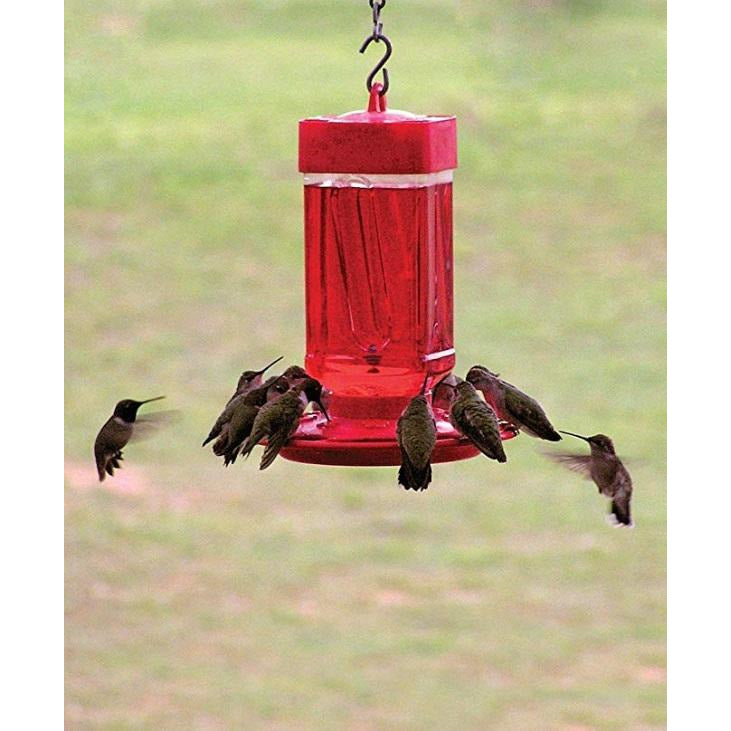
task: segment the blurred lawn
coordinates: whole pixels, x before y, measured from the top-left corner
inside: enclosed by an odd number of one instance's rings
[[[263,474],[249,464],[225,471],[199,444],[241,369],[283,354],[293,361],[303,355],[301,182],[296,171],[296,122],[302,117],[363,107],[363,79],[379,54],[357,55],[370,23],[367,2],[134,0],[67,1],[67,21],[67,392],[67,724],[69,728],[662,729],[665,713],[665,3],[615,0],[389,1],[382,18],[393,43],[391,107],[459,115],[460,165],[455,184],[456,326],[460,369],[482,361],[540,398],[560,428],[609,434],[634,461],[636,530],[611,530],[604,524],[605,503],[589,484],[543,460],[539,443],[524,437],[509,443],[507,466],[480,460],[438,467],[428,493],[407,494],[396,486],[396,470],[304,467],[282,461]],[[94,484],[91,446],[95,432],[120,397],[148,398],[161,392],[184,411],[183,422],[157,439],[129,448],[124,470],[101,489]]]

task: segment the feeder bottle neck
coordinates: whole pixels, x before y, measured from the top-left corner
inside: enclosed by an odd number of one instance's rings
[[[387,103],[386,94],[381,94],[382,85],[379,83],[375,83],[372,87],[369,94],[369,99],[367,111],[370,113],[385,112],[387,108]]]

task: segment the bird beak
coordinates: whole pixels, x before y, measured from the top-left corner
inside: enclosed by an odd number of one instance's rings
[[[426,386],[428,382],[430,375],[428,372],[426,375],[420,391],[420,395],[424,395],[426,391]]]
[[[559,430],[560,433],[573,436],[588,442],[590,441],[588,437],[565,431]]]
[[[164,399],[166,397],[164,396],[158,396],[160,397],[156,397],[149,399],[138,402],[140,403],[140,405],[158,400]]]
[[[327,421],[329,422],[330,418],[324,406],[321,401],[322,400],[317,400],[316,402],[318,406],[324,415]]]
[[[262,369],[258,371],[254,371],[258,374],[261,375],[265,372],[271,367],[278,362],[282,360],[284,356],[280,356],[280,357],[276,359],[270,363]]]

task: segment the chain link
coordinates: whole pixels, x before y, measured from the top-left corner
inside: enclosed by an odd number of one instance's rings
[[[369,4],[372,9],[373,27],[372,35],[375,40],[381,37],[383,24],[380,18],[381,11],[386,4],[386,0],[369,0]]]
[[[385,66],[392,53],[392,48],[390,40],[383,33],[383,24],[380,18],[381,11],[386,4],[387,0],[369,0],[369,4],[372,10],[373,28],[371,34],[367,37],[359,50],[362,54],[372,42],[379,43],[383,43],[386,49],[385,53],[379,62],[369,75],[366,82],[367,90],[371,90],[375,77],[381,70],[383,74],[383,83],[378,95],[382,96],[386,93],[389,87],[389,80],[388,71]]]

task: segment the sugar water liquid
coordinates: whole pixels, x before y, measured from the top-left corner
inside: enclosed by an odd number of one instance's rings
[[[451,171],[436,174],[390,176],[388,181],[374,181],[372,176],[310,176],[305,181],[305,259],[307,328],[305,369],[333,391],[331,415],[360,419],[396,419],[408,401],[420,391],[427,373],[430,386],[453,368],[455,362],[453,332],[452,208]]]

